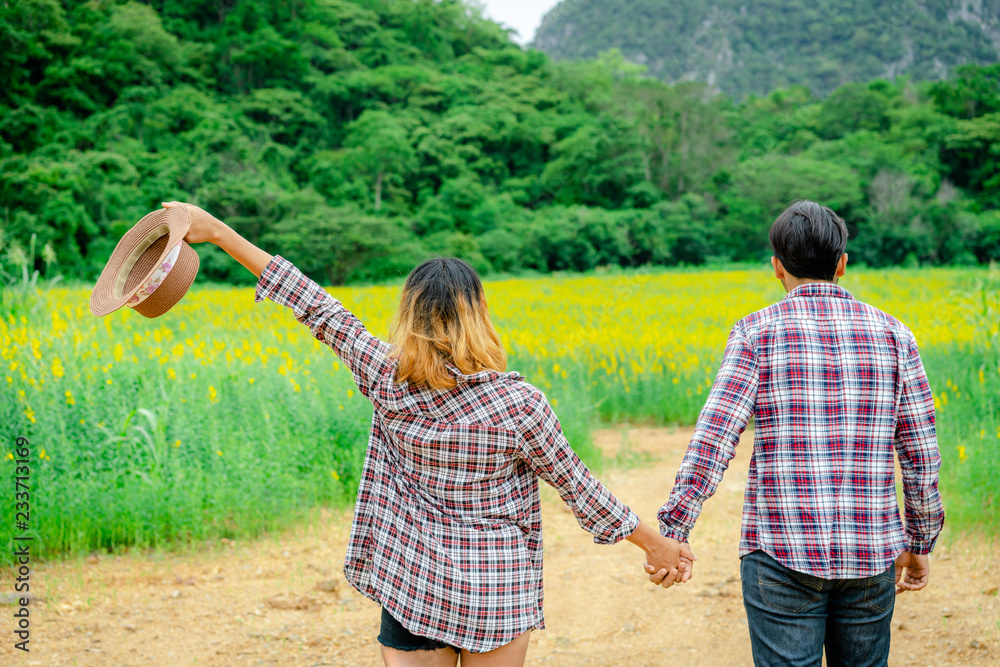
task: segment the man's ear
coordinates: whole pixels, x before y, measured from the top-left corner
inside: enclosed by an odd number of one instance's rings
[[[848,253],[843,253],[838,263],[835,275],[839,278],[844,276],[846,271],[846,266],[848,259]]]
[[[784,279],[785,273],[784,269],[780,261],[777,257],[772,256],[771,263],[774,268],[775,274],[775,278],[780,281]]]

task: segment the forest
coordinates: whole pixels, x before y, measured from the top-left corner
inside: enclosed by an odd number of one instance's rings
[[[612,48],[593,59],[557,61],[540,51],[522,48],[474,6],[458,0],[193,0],[184,1],[22,0],[0,3],[0,267],[8,275],[24,263],[68,279],[95,280],[122,233],[166,198],[202,205],[253,241],[332,284],[394,280],[430,254],[462,255],[485,274],[592,270],[597,267],[667,266],[767,260],[767,231],[776,214],[792,199],[811,198],[831,206],[849,223],[851,261],[875,267],[987,263],[1000,257],[1000,65],[962,65],[944,80],[878,79],[845,83],[826,94],[806,86],[790,86],[736,100],[698,82],[663,83]],[[245,271],[216,248],[202,245],[200,280],[246,283]]]

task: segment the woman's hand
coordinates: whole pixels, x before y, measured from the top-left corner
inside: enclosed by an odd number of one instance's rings
[[[652,527],[640,521],[636,529],[627,539],[643,549],[646,555],[645,567],[650,581],[668,588],[675,583],[687,581],[692,576],[693,561],[698,560],[687,544],[663,536]]]
[[[164,208],[186,207],[191,217],[191,225],[184,239],[187,243],[192,244],[207,242],[217,243],[223,230],[227,225],[204,210],[192,204],[173,201],[162,203]]]
[[[693,563],[697,558],[690,549],[689,543],[680,543],[680,562],[677,569],[677,575],[672,583],[685,583],[690,580],[693,575]],[[656,570],[656,568],[647,561],[644,565],[644,569],[649,576],[650,581],[655,584],[661,584],[667,578],[668,572],[664,569]]]
[[[220,220],[195,205],[174,201],[161,204],[166,208],[185,206],[189,212],[192,220],[191,225],[184,239],[189,244],[208,242],[214,243],[239,262],[259,279],[265,269],[273,257],[244,238]]]

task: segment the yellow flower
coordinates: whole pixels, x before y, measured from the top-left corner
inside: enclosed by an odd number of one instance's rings
[[[45,448],[42,448],[39,454],[39,458],[44,459],[46,456],[46,452]]]
[[[252,385],[254,383],[255,379],[251,377],[251,378],[248,379],[248,383]]]
[[[14,459],[14,455],[10,452],[8,452],[7,457],[9,460],[13,460]]]
[[[113,384],[113,380],[110,378],[109,377],[106,381],[106,384],[109,385]]]
[[[59,357],[54,357],[51,368],[52,373],[55,378],[60,378],[64,376],[64,369],[60,360]]]
[[[179,439],[175,441],[176,442],[172,445],[176,448],[180,447],[182,441]]]
[[[209,386],[208,391],[208,397],[211,402],[217,402],[217,392],[214,386]]]
[[[351,389],[350,388],[347,392],[348,397],[353,397],[354,393],[355,392]]]
[[[124,353],[123,347],[119,342],[114,346],[113,353],[114,357],[116,361],[120,361]]]
[[[168,368],[167,370],[168,376],[171,380],[176,379],[176,374],[173,368]]]
[[[35,414],[33,410],[29,407],[24,410],[25,415],[32,423],[36,423]]]
[[[331,477],[335,480],[339,481],[340,477],[336,470],[331,472]]]
[[[66,403],[71,406],[75,404],[75,400],[71,392],[72,391],[67,390],[65,393]]]
[[[965,446],[958,446],[957,448],[959,455],[960,460],[963,464],[967,459],[966,450]]]
[[[217,455],[221,457],[223,454],[221,450],[217,450]]]

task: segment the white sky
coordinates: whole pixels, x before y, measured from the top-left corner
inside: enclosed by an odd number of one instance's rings
[[[545,13],[558,4],[559,0],[480,0],[486,9],[486,14],[492,19],[508,27],[514,28],[520,33],[520,37],[515,37],[521,44],[525,44],[532,39]]]

